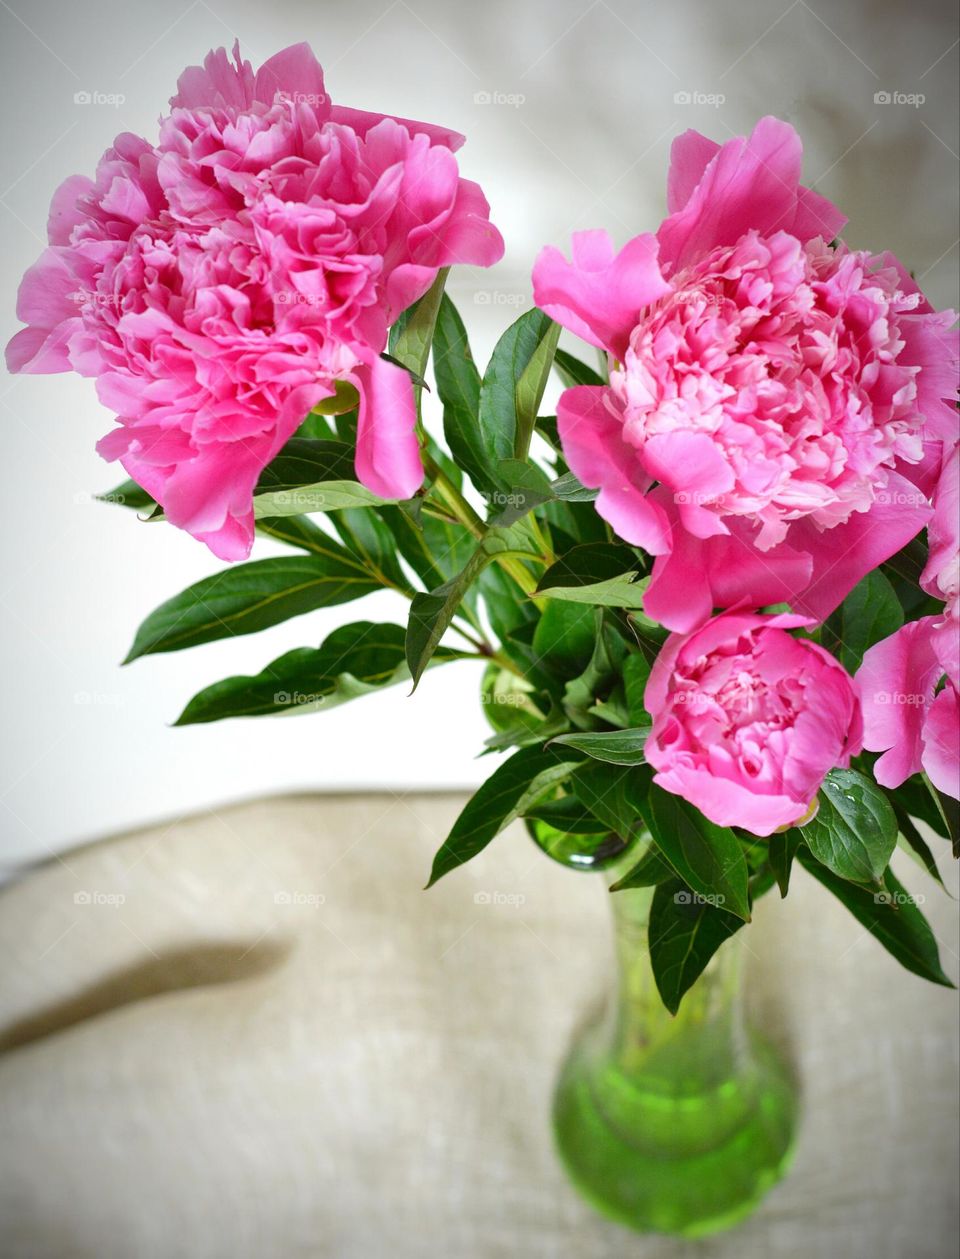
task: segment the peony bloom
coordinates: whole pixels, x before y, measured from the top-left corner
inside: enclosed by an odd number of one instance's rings
[[[957,646],[955,634],[940,634],[939,618],[928,616],[908,624],[868,650],[856,678],[864,719],[864,745],[870,750],[883,752],[873,768],[877,781],[885,787],[897,787],[916,772],[925,771],[937,789],[960,800],[960,686],[956,666]]]
[[[939,479],[933,497],[933,517],[928,526],[928,560],[921,577],[921,585],[926,592],[945,603],[943,616],[932,631],[937,642],[937,651],[947,674],[956,680],[960,672],[960,446],[956,443],[944,443]]]
[[[862,723],[851,677],[827,651],[809,640],[792,637],[786,630],[811,622],[801,616],[728,613],[719,615],[688,635],[671,634],[652,667],[644,702],[654,721],[644,755],[656,772],[653,782],[691,802],[717,825],[742,827],[758,835],[767,835],[806,816],[826,774],[835,767],[846,767],[861,748]]]
[[[17,314],[27,324],[6,349],[10,371],[76,371],[96,378],[99,399],[115,411],[120,425],[97,446],[161,503],[168,518],[227,560],[247,556],[253,539],[252,493],[259,474],[314,406],[335,394],[337,381],[351,383],[359,393],[356,475],[371,491],[390,498],[409,497],[422,481],[411,380],[405,371],[381,358],[390,323],[429,288],[440,268],[459,261],[489,266],[504,249],[479,186],[460,177],[453,151],[464,138],[437,127],[331,105],[319,65],[305,43],[277,53],[255,73],[249,63],[220,49],[183,73],[156,145],[125,133],[100,161],[95,180],[73,176],[54,194],[48,227],[50,246],[21,282]]]
[[[543,249],[533,271],[536,304],[566,327],[612,356],[610,386],[570,388],[559,401],[558,420],[565,458],[581,482],[600,490],[596,508],[621,537],[656,556],[645,609],[672,630],[687,631],[709,616],[713,608],[786,602],[819,622],[835,608],[859,579],[915,537],[930,517],[931,451],[956,437],[956,415],[946,401],[956,390],[957,341],[951,312],[936,314],[896,259],[829,245],[846,221],[834,206],[799,183],[802,145],[791,126],[764,117],[750,136],[719,145],[692,131],[674,142],[668,185],[669,216],[656,233],[634,238],[616,255],[605,231],[576,233],[571,264],[554,248]]]

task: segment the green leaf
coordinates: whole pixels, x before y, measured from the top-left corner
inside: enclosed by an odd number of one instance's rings
[[[828,774],[821,788],[819,809],[816,815],[799,828],[812,855],[835,874],[852,882],[879,886],[897,842],[898,827],[894,810],[881,789],[860,773],[846,769],[835,769]]]
[[[402,314],[391,330],[389,345],[390,357],[404,367],[416,378],[414,382],[422,385],[449,268],[444,268],[439,271],[435,280],[428,292]]]
[[[387,501],[378,497],[359,483],[351,480],[333,480],[259,494],[253,500],[254,514],[256,519],[314,512],[331,512],[348,508],[375,507],[387,505]]]
[[[776,880],[782,898],[787,897],[793,860],[803,840],[803,835],[798,827],[790,827],[786,831],[776,832],[770,835],[768,843],[768,858],[771,870]]]
[[[318,401],[312,409],[311,413],[321,417],[343,415],[356,409],[359,403],[359,394],[355,385],[348,381],[338,379],[334,384],[334,394]]]
[[[123,506],[135,510],[144,510],[153,509],[156,505],[155,500],[140,486],[129,478],[110,491],[95,496],[97,501]]]
[[[439,395],[444,408],[443,417],[444,437],[455,460],[481,492],[488,493],[497,487],[496,460],[486,443],[478,420],[481,382],[479,372],[473,360],[464,326],[454,304],[445,293],[440,306],[433,344],[433,366]]]
[[[565,734],[554,739],[552,743],[573,747],[594,759],[621,766],[636,766],[644,763],[643,750],[651,729],[650,725],[640,728],[602,732]]]
[[[569,353],[561,349],[557,349],[555,354],[554,365],[563,382],[568,388],[580,385],[602,386],[607,383],[596,371]]]
[[[325,711],[354,698],[409,678],[404,652],[405,630],[399,625],[358,622],[334,630],[318,649],[300,648],[279,657],[257,675],[229,677],[202,690],[191,699],[175,724],[179,726],[211,722],[228,718],[299,714],[320,710]],[[461,657],[460,653],[441,650],[433,658],[434,665]]]
[[[551,322],[517,383],[516,390],[516,424],[515,457],[522,460],[527,457],[539,410],[557,346],[561,329],[559,324]]]
[[[541,363],[537,356],[546,337],[553,337],[554,322],[541,311],[535,309],[525,313],[507,329],[497,344],[482,380],[479,399],[479,426],[486,455],[495,469],[501,461],[525,454],[523,441],[529,418],[530,403],[534,393],[531,377],[526,380],[522,399],[518,399],[518,385],[532,362]],[[538,368],[535,364],[532,374],[537,378]]]
[[[552,671],[566,677],[580,673],[588,664],[594,649],[596,632],[596,621],[593,609],[552,600],[545,600],[533,637],[533,648],[537,657]]]
[[[897,804],[905,809],[908,814],[925,822],[938,835],[943,838],[951,838],[951,827],[947,816],[942,806],[942,802],[932,785],[922,774],[917,774],[908,779],[891,793]]]
[[[640,609],[647,582],[636,582],[638,563],[637,557],[629,547],[612,543],[589,543],[574,547],[546,570],[539,582],[538,591],[554,598],[601,606]]]
[[[620,729],[629,728],[631,724],[625,711],[621,715],[618,692],[621,688],[621,672],[628,650],[627,643],[602,609],[591,609],[594,627],[594,643],[589,662],[581,674],[570,679],[563,688],[562,706],[571,723],[581,729],[590,730],[595,729],[597,716]],[[561,605],[567,606],[568,616],[577,605]]]
[[[484,495],[492,511],[489,524],[502,527],[513,525],[535,508],[549,501],[554,497],[551,483],[545,473],[533,464],[519,459],[502,460],[498,468],[499,483],[510,488],[496,490]]]
[[[650,720],[644,705],[644,697],[652,663],[638,650],[628,656],[623,665],[623,679],[629,720],[632,725],[640,725]]]
[[[337,440],[295,437],[288,441],[273,460],[262,470],[254,494],[263,494],[313,485],[319,482],[349,480],[354,477],[354,449],[347,443]]]
[[[733,831],[710,822],[691,804],[651,783],[645,818],[655,843],[679,876],[693,891],[749,922],[748,870],[740,843]]]
[[[544,822],[560,832],[570,835],[590,835],[605,834],[607,829],[586,807],[575,795],[568,795],[559,799],[540,802],[527,808],[523,816],[527,819]]]
[[[412,600],[406,636],[406,658],[415,689],[430,659],[451,622],[467,591],[491,558],[482,544],[475,551],[462,570],[433,591],[417,593]]]
[[[565,502],[579,503],[595,501],[599,495],[599,490],[587,488],[572,473],[568,472],[551,482],[550,487],[555,498]]]
[[[856,885],[836,875],[814,858],[805,848],[801,848],[796,857],[811,875],[837,897],[862,925],[909,971],[940,985],[955,987],[942,970],[936,940],[924,916],[915,901],[890,871],[885,872],[885,891],[873,891]]]
[[[377,512],[363,509],[345,509],[331,516],[331,524],[350,551],[359,559],[363,566],[382,585],[412,595],[413,589],[397,558],[397,543],[388,525]]]
[[[642,809],[648,787],[649,773],[631,766],[627,768],[615,763],[592,759],[580,765],[570,778],[570,789],[605,827],[626,842],[632,841],[643,824]]]
[[[949,895],[932,852],[927,843],[908,814],[895,804],[894,805],[900,832],[897,844],[906,851],[940,886]]]
[[[505,827],[568,777],[576,763],[544,748],[523,748],[515,753],[495,771],[475,793],[459,816],[446,840],[435,857],[428,887],[434,884],[447,873],[475,856]]]
[[[348,602],[379,588],[379,583],[364,572],[359,563],[331,539],[324,554],[272,558],[231,566],[196,583],[159,606],[142,622],[124,664],[146,654],[179,650],[223,638],[252,633],[313,610]]]
[[[634,867],[619,880],[610,887],[611,893],[620,891],[652,886],[668,881],[676,881],[675,872],[658,851],[655,844],[651,843],[647,850]]]
[[[282,542],[313,553],[322,555],[328,552],[331,542],[330,538],[310,517],[293,515],[277,518],[264,518],[257,521],[256,526],[258,532]]]
[[[848,671],[854,674],[860,667],[865,651],[900,628],[903,623],[903,612],[895,591],[889,581],[878,569],[861,579],[824,626],[824,641],[834,652]]]
[[[650,959],[655,981],[664,1004],[672,1014],[676,1014],[684,995],[699,977],[721,945],[743,926],[742,920],[698,895],[677,879],[658,884],[654,891],[649,920],[648,935]]]
[[[538,593],[568,587],[592,586],[620,576],[638,568],[639,562],[634,552],[626,545],[605,542],[576,545],[547,569],[538,585]]]

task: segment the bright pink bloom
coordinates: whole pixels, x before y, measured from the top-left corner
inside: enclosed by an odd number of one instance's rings
[[[811,622],[801,616],[725,613],[687,635],[671,634],[653,665],[644,702],[654,721],[646,746],[645,757],[657,772],[653,782],[692,803],[717,825],[742,827],[759,836],[799,821],[807,813],[827,772],[836,767],[846,767],[861,748],[862,725],[852,680],[831,654],[810,640],[792,637],[786,630]]]
[[[882,752],[873,769],[879,784],[894,788],[922,769],[938,789],[960,800],[960,700],[958,694],[956,628],[944,635],[939,618],[928,616],[907,625],[869,649],[855,678],[864,717],[864,744],[869,750]]]
[[[921,578],[922,589],[945,603],[943,618],[933,629],[938,641],[938,652],[943,660],[947,673],[956,678],[960,672],[960,446],[944,443],[938,482],[933,495],[933,517],[928,526],[928,559]]]
[[[183,74],[156,146],[127,133],[119,136],[100,162],[95,181],[73,176],[54,194],[48,230],[51,244],[21,284],[17,313],[27,325],[7,346],[11,371],[44,372],[71,370],[96,377],[99,398],[116,412],[120,425],[97,447],[106,459],[115,459],[162,504],[169,520],[205,541],[222,559],[248,555],[253,539],[252,493],[259,474],[316,404],[335,392],[335,381],[351,381],[360,393],[356,471],[362,483],[385,498],[408,498],[422,482],[411,378],[381,356],[390,323],[429,288],[440,268],[459,261],[488,266],[501,256],[503,245],[479,186],[460,177],[453,152],[463,137],[442,128],[330,105],[320,66],[305,43],[272,56],[258,71],[221,48]]]
[[[801,613],[822,621],[860,578],[916,536],[930,517],[927,455],[930,443],[956,439],[956,415],[946,400],[956,391],[954,315],[935,313],[896,260],[829,246],[845,221],[830,203],[800,184],[801,145],[791,126],[765,117],[749,136],[720,146],[691,131],[674,143],[668,186],[669,215],[656,234],[636,237],[617,256],[603,231],[576,234],[572,264],[551,247],[543,250],[533,271],[536,303],[565,326],[612,355],[610,387],[577,387],[564,393],[558,407],[559,429],[567,462],[584,484],[601,489],[596,507],[621,537],[656,556],[645,611],[672,629],[687,631],[721,607],[789,601]]]

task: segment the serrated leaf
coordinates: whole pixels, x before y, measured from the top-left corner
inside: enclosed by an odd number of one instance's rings
[[[409,678],[404,652],[405,633],[402,626],[358,621],[333,631],[318,649],[300,648],[282,655],[257,675],[229,677],[202,690],[191,699],[175,724],[180,726],[210,722],[227,718],[300,714],[319,710],[325,711],[355,698]],[[433,665],[460,658],[460,654],[442,649],[433,656]]]
[[[537,747],[518,750],[486,780],[467,803],[434,860],[428,887],[433,886],[439,879],[483,850],[498,833],[533,804],[566,779],[576,764],[547,749]]]
[[[699,977],[722,944],[744,925],[741,919],[699,896],[680,880],[661,882],[655,889],[650,910],[648,933],[650,959],[655,981],[664,1004],[671,1013],[676,1014],[684,995]]]
[[[833,894],[857,919],[906,969],[932,982],[952,988],[953,984],[942,970],[936,939],[924,916],[912,897],[889,870],[885,874],[885,891],[878,892],[856,885],[835,874],[801,847],[796,858],[810,874]]]
[[[231,566],[194,584],[156,608],[140,626],[125,663],[147,654],[179,650],[223,638],[253,633],[315,609],[342,604],[378,589],[379,585],[348,553],[330,538],[325,553],[267,559]]]
[[[856,770],[835,769],[826,776],[820,791],[820,806],[816,815],[799,828],[812,855],[835,874],[856,883],[879,886],[897,842],[898,827],[894,810],[881,789]]]

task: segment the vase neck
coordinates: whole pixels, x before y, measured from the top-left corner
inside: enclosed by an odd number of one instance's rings
[[[616,959],[616,982],[608,1018],[609,1050],[624,1073],[665,1078],[675,1092],[677,1078],[687,1074],[703,1085],[705,1076],[721,1080],[727,1077],[741,1055],[745,1034],[741,985],[741,944],[737,935],[726,941],[682,1000],[677,1016],[670,1013],[663,1004],[651,968],[647,936],[653,888],[621,890],[610,894]]]

